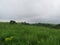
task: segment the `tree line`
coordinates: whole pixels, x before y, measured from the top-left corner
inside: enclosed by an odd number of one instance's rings
[[[59,29],[60,29],[60,24],[53,24],[41,23],[35,23],[31,24],[26,22],[21,22],[21,24],[28,25],[39,26],[43,26],[52,28]],[[13,20],[10,20],[10,24],[17,24],[17,22]]]

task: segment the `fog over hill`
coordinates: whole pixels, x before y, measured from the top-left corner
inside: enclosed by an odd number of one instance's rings
[[[20,21],[24,21],[33,23],[37,22],[48,23],[60,23],[60,0],[0,0],[0,21],[6,21],[13,20]]]

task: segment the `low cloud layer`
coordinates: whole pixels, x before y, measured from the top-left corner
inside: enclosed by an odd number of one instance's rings
[[[3,21],[15,20],[18,21],[24,21],[33,23],[37,22],[48,23],[60,23],[60,0],[0,0],[0,20]]]

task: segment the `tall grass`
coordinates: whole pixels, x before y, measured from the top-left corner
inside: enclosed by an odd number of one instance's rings
[[[4,23],[0,23],[0,45],[60,45],[60,29],[53,29],[41,26],[34,26],[30,25],[18,24],[14,24]],[[11,37],[12,37],[12,38],[11,39]]]

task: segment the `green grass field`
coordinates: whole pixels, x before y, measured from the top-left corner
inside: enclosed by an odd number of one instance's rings
[[[17,24],[1,23],[0,24],[0,45],[60,45],[60,29],[55,29],[46,27],[38,26],[29,25]]]

